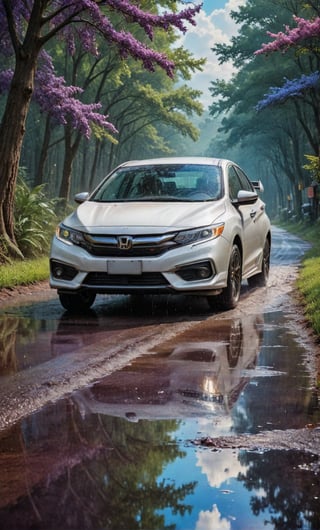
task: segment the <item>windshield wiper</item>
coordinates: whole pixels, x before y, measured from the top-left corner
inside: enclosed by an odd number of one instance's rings
[[[146,196],[148,197],[115,199],[109,200],[91,199],[92,201],[102,203],[115,203],[138,202],[192,202],[209,202],[215,199],[205,199],[197,200],[190,198],[183,197],[179,198],[175,197],[165,197]]]

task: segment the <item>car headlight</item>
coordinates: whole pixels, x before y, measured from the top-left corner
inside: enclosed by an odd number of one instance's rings
[[[56,234],[57,238],[66,243],[70,244],[74,244],[80,246],[84,244],[85,242],[84,234],[81,232],[70,228],[62,224],[58,226],[56,230]]]
[[[224,229],[224,223],[220,223],[220,224],[189,230],[179,232],[175,238],[176,243],[180,245],[186,245],[194,243],[198,243],[219,237],[222,233]]]

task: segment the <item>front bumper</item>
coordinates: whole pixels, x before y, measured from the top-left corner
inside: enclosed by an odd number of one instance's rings
[[[50,286],[61,292],[67,292],[88,289],[98,293],[126,294],[131,293],[182,293],[210,295],[226,286],[230,251],[228,242],[221,236],[216,239],[201,243],[185,246],[166,252],[160,256],[132,258],[110,258],[93,256],[79,246],[66,244],[55,237],[52,242],[50,261]]]

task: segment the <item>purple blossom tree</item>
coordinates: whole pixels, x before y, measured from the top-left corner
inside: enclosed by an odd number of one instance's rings
[[[320,34],[320,17],[310,20],[294,16],[293,19],[297,24],[297,28],[290,28],[287,25],[284,32],[275,33],[269,32],[266,33],[275,40],[271,42],[263,45],[260,49],[255,52],[256,55],[263,54],[267,54],[276,51],[286,51],[293,46],[304,45],[308,39],[319,38]]]
[[[307,91],[318,86],[320,79],[320,72],[315,72],[309,75],[302,75],[300,78],[292,80],[286,80],[285,84],[281,87],[270,87],[269,93],[265,95],[263,99],[259,101],[255,109],[259,111],[265,108],[272,105],[283,103],[290,98],[302,97],[306,91]]]
[[[320,93],[319,89],[320,77],[320,73],[318,70],[307,75],[303,74],[299,79],[289,80],[287,79],[282,87],[271,87],[269,92],[263,99],[259,101],[256,107],[258,111],[273,105],[283,103],[291,98],[294,99],[298,122],[305,133],[306,137],[314,152],[318,161],[320,160],[320,122],[319,118],[320,110]],[[284,53],[290,49],[294,48],[302,52],[312,54],[316,59],[317,68],[319,68],[319,47],[320,25],[320,17],[318,16],[310,20],[294,16],[295,28],[285,27],[285,32],[274,33],[268,32],[273,41],[264,45],[254,53],[257,55],[270,53],[278,51]],[[306,120],[303,116],[302,108],[305,104],[310,107],[312,111]],[[311,59],[309,64],[312,65]]]
[[[88,139],[91,134],[91,124],[95,124],[100,127],[108,130],[115,135],[117,131],[104,115],[98,112],[101,108],[101,103],[89,104],[85,104],[76,99],[76,95],[84,91],[79,87],[71,86],[67,86],[64,78],[55,76],[51,59],[47,54],[42,52],[41,55],[41,61],[42,67],[37,69],[35,76],[35,81],[34,98],[39,105],[42,111],[50,115],[57,124],[63,125],[70,124],[72,128],[79,130]]]
[[[178,12],[149,13],[140,8],[136,2],[127,0],[31,0],[27,2],[23,0],[0,0],[0,52],[5,58],[4,63],[9,63],[9,59],[13,56],[13,67],[0,73],[0,93],[8,89],[5,109],[0,127],[0,156],[2,163],[2,170],[0,174],[0,262],[10,257],[23,257],[15,242],[13,212],[14,196],[27,114],[32,96],[36,99],[43,110],[50,113],[59,124],[65,122],[80,130],[86,137],[90,136],[92,123],[115,133],[115,129],[106,116],[99,113],[99,104],[85,105],[76,98],[79,93],[78,87],[66,86],[65,79],[56,77],[50,58],[44,51],[49,41],[59,38],[67,42],[69,53],[74,53],[75,42],[79,39],[88,53],[99,54],[97,35],[118,51],[119,57],[124,59],[130,56],[142,63],[145,69],[152,71],[159,67],[165,70],[169,77],[174,77],[174,64],[163,54],[158,52],[135,38],[128,30],[115,28],[112,24],[110,14],[114,12],[123,19],[123,28],[129,27],[131,23],[140,26],[151,41],[155,27],[168,31],[169,27],[183,32],[187,30],[186,23],[195,24],[195,15],[201,10],[201,5],[186,8]],[[173,8],[175,3],[162,1],[162,5],[167,4]]]
[[[312,39],[318,39],[320,35],[320,17],[317,17],[312,20],[308,20],[295,16],[292,18],[298,27],[293,28],[285,27],[285,32],[280,32],[276,33],[266,32],[270,37],[275,39],[271,42],[263,45],[260,49],[255,52],[255,55],[267,54],[278,51],[282,51],[284,53],[289,49],[293,47],[303,47],[312,49]],[[256,109],[260,110],[270,105],[284,102],[289,98],[302,96],[309,90],[316,87],[319,81],[319,72],[315,72],[309,75],[302,75],[300,79],[295,79],[291,81],[287,80],[282,87],[271,87],[269,94],[265,96],[262,100],[258,102]],[[318,43],[316,49],[318,49]]]

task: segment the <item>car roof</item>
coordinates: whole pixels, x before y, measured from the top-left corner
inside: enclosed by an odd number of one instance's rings
[[[119,167],[125,167],[151,165],[158,165],[181,164],[189,164],[210,165],[221,166],[232,162],[226,159],[206,157],[194,156],[189,157],[170,157],[147,159],[137,160],[133,160],[122,163]]]

